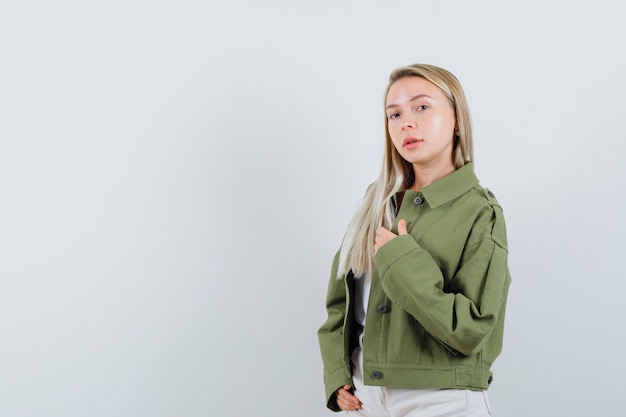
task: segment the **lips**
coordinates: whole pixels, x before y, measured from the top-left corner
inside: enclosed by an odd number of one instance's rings
[[[403,143],[403,147],[409,149],[411,149],[415,147],[420,143],[423,142],[423,139],[419,139],[414,137],[408,137],[404,139]]]

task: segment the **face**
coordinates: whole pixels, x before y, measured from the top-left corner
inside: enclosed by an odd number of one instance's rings
[[[406,160],[412,163],[415,169],[422,168],[427,168],[447,170],[455,168],[452,160],[453,140],[456,121],[453,107],[450,101],[438,87],[421,77],[412,76],[403,78],[397,81],[390,87],[386,100],[386,112],[388,124],[388,132],[397,151]]]

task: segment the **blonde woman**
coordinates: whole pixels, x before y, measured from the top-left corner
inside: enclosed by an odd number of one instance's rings
[[[462,87],[450,72],[436,66],[417,64],[397,69],[391,74],[385,97],[386,144],[382,170],[379,177],[368,189],[347,230],[340,249],[333,261],[326,303],[328,318],[318,332],[323,363],[327,406],[334,411],[348,411],[360,416],[463,416],[491,416],[486,392],[492,380],[491,366],[501,351],[506,300],[510,281],[507,259],[508,252],[503,212],[493,193],[481,186],[474,172],[470,113]]]

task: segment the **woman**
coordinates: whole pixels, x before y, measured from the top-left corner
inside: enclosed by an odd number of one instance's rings
[[[391,74],[385,101],[386,144],[382,171],[379,177],[368,189],[348,228],[341,247],[333,261],[326,303],[328,318],[318,332],[322,356],[328,409],[350,411],[365,416],[491,416],[486,392],[492,380],[491,365],[501,351],[505,308],[510,278],[507,263],[507,240],[502,210],[492,192],[481,187],[473,169],[471,117],[462,87],[452,73],[434,66],[418,64],[397,69]]]

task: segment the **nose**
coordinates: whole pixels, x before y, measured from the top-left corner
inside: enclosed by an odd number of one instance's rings
[[[403,131],[409,129],[413,128],[415,127],[415,123],[413,121],[407,120],[402,123],[401,128]]]

